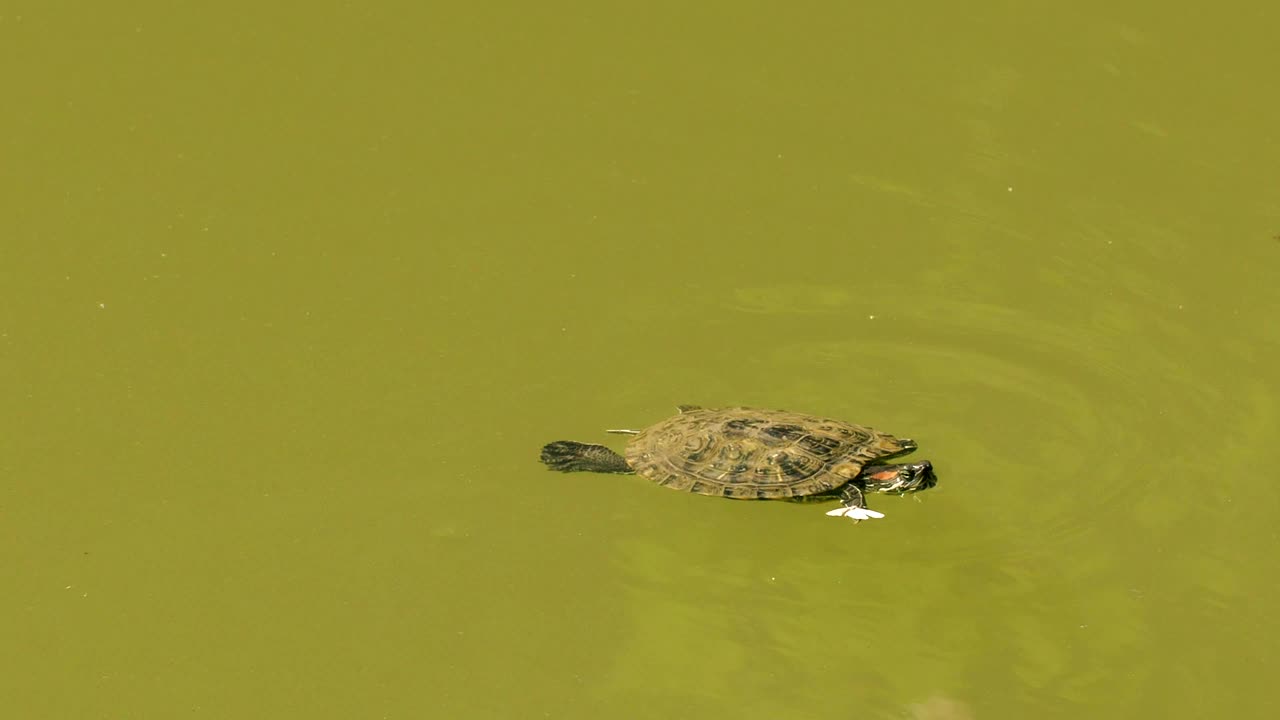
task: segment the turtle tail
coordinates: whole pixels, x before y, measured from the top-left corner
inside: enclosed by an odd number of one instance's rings
[[[625,474],[634,472],[622,456],[602,445],[588,444],[572,441],[557,441],[545,445],[541,450],[540,460],[551,469],[563,472],[571,472],[582,471]]]

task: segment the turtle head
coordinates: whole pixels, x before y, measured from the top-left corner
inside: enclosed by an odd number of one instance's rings
[[[895,493],[903,494],[926,489],[934,486],[938,481],[930,461],[915,463],[870,466],[863,468],[859,478],[863,481],[866,492]]]

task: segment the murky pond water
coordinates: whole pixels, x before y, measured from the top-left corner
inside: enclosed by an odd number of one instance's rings
[[[1275,567],[1280,358],[1280,193],[1271,70],[1277,19],[1218,8],[1152,13],[1134,4],[977,10],[932,6],[827,11],[740,5],[415,7],[322,4],[304,16],[247,5],[199,11],[142,5],[0,14],[7,93],[0,359],[8,391],[0,444],[0,516],[6,529],[0,694],[20,717],[893,718],[1261,717],[1266,712],[1280,574]],[[853,524],[808,504],[726,501],[664,490],[639,477],[547,473],[537,448],[560,437],[622,445],[606,428],[647,426],[685,403],[780,408],[844,418],[917,439],[942,481],[919,496],[872,498],[886,519]]]

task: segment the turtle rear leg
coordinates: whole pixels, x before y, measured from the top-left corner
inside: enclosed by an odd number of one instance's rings
[[[622,456],[605,446],[594,444],[588,444],[572,441],[557,441],[545,445],[541,450],[540,460],[551,469],[563,472],[587,471],[592,472],[627,474],[634,472]]]
[[[840,517],[848,517],[856,522],[866,519],[874,519],[883,518],[884,514],[866,508],[864,494],[861,488],[853,483],[847,483],[840,491],[840,496],[842,507],[827,512],[826,515]]]

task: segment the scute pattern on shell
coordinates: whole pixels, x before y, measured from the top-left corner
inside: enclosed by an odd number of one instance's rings
[[[720,409],[689,408],[636,434],[625,449],[626,462],[639,474],[662,485],[701,494],[737,498],[766,499],[813,495],[836,489],[851,480],[870,462],[914,449],[914,444],[865,426],[797,413],[737,407]]]

